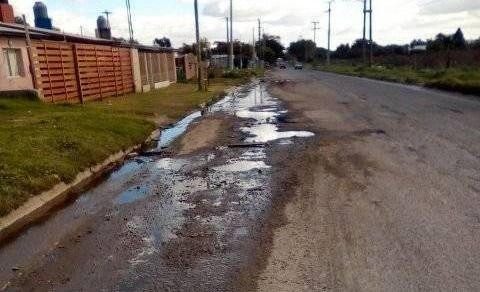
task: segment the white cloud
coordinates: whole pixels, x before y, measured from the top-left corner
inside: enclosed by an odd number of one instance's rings
[[[393,43],[406,43],[415,38],[433,38],[438,32],[453,33],[459,26],[463,29],[467,38],[478,38],[480,34],[480,0],[386,0],[373,0],[374,6],[374,40],[382,44]],[[252,29],[257,27],[257,18],[261,18],[266,33],[280,35],[285,45],[300,37],[313,38],[312,21],[320,21],[320,29],[317,33],[317,43],[321,46],[325,46],[327,33],[327,1],[309,0],[234,0],[234,37],[246,41],[252,41]],[[179,46],[184,42],[190,43],[194,41],[193,0],[176,0],[179,5],[190,7],[181,13],[158,10],[144,11],[133,8],[134,31],[135,37],[146,44],[150,44],[155,37],[168,36],[175,46]],[[363,6],[360,0],[336,0],[332,7],[332,47],[360,38],[362,34],[363,17],[362,12]],[[224,17],[228,15],[229,0],[198,0],[201,6],[200,13],[201,35],[212,41],[226,39],[226,31]],[[68,32],[78,33],[81,24],[89,35],[93,35],[97,15],[87,15],[76,12],[73,8],[80,2],[89,2],[89,5],[100,5],[90,0],[63,0],[64,8],[49,11],[55,25]],[[129,37],[123,1],[119,1],[111,17],[112,30],[115,36]],[[14,6],[17,13],[21,11],[26,12],[30,22],[34,22],[31,12],[34,0],[15,0]]]

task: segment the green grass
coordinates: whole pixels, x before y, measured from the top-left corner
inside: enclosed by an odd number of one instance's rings
[[[422,85],[428,87],[476,95],[480,96],[480,69],[466,68],[456,68],[443,70],[427,69],[414,70],[413,68],[405,67],[393,67],[375,66],[371,67],[350,65],[351,64],[336,64],[329,66],[320,66],[315,69],[319,70],[347,75],[362,77],[393,82]]]
[[[0,97],[0,217],[19,206],[32,196],[47,190],[59,182],[71,182],[78,173],[104,160],[110,155],[144,141],[157,125],[164,124],[177,119],[202,104],[207,103],[216,98],[227,88],[245,80],[231,80],[218,79],[212,80],[208,92],[200,92],[196,90],[196,85],[191,83],[183,84],[176,84],[164,89],[156,90],[146,94],[134,94],[81,105],[61,104],[46,104],[27,97],[23,98]]]

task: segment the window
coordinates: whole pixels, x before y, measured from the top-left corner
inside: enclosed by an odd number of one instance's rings
[[[22,54],[20,49],[12,49],[8,48],[10,49],[4,49],[3,52],[7,72],[7,76],[12,77],[24,76],[23,67]]]

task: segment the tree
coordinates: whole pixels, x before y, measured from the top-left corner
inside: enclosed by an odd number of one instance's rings
[[[202,59],[206,59],[210,57],[211,53],[210,43],[207,38],[202,38],[200,41],[202,55]],[[185,54],[192,54],[197,55],[197,44],[195,43],[191,45],[187,44],[184,43],[180,49],[179,50],[180,53]]]
[[[452,37],[452,44],[455,49],[466,49],[467,47],[467,43],[464,37],[464,35],[461,29],[459,27]]]
[[[309,62],[313,61],[316,56],[316,46],[314,42],[310,40],[305,40],[303,39],[298,41],[290,43],[288,50],[289,55],[302,62]]]
[[[473,49],[480,49],[480,38],[476,40],[471,43],[470,47]]]
[[[164,37],[162,38],[155,38],[153,42],[154,45],[164,48],[170,48],[172,47],[171,42],[169,38]]]
[[[256,49],[258,53],[258,55],[266,61],[272,64],[279,58],[283,58],[284,56],[285,47],[281,44],[279,36],[275,36],[264,34],[261,41],[257,41],[256,45]]]
[[[349,44],[340,44],[342,45],[338,46],[336,50],[332,55],[333,58],[345,59],[352,58],[351,52],[351,48]]]
[[[449,50],[453,48],[453,44],[452,37],[444,34],[442,33],[438,33],[434,40],[429,40],[427,44],[427,50],[430,51],[440,51]]]

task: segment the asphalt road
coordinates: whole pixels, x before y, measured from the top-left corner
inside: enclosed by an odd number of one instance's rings
[[[279,70],[269,73],[265,82],[257,82],[236,91],[203,112],[194,113],[171,129],[164,130],[165,141],[172,141],[172,135],[187,133],[171,144],[163,155],[141,155],[132,159],[67,204],[7,243],[0,246],[0,291],[400,291],[480,291],[480,100],[470,97],[406,86],[312,71]]]
[[[272,248],[268,264],[259,280],[259,290],[268,291],[480,291],[480,99],[420,88],[318,72],[285,70],[275,72],[271,78],[284,81],[273,87],[271,92],[286,102],[298,125],[317,133],[316,141],[298,156],[297,184],[294,188],[295,196],[286,206],[285,212],[287,224],[275,230]]]

